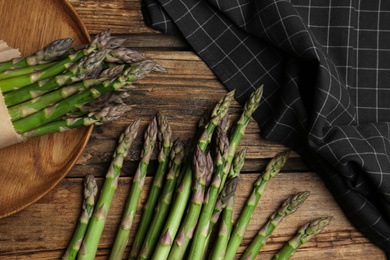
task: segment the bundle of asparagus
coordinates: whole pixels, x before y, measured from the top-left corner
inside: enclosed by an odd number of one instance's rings
[[[250,96],[244,107],[243,113],[236,123],[232,131],[228,134],[229,124],[228,111],[234,92],[229,93],[219,101],[210,113],[206,113],[199,123],[195,143],[184,152],[183,144],[178,140],[172,142],[172,130],[166,118],[160,112],[151,120],[145,132],[143,146],[138,167],[132,182],[129,196],[109,259],[122,259],[131,233],[134,232],[134,239],[128,259],[151,259],[155,260],[166,259],[233,259],[263,193],[273,177],[277,175],[285,164],[290,154],[289,150],[277,154],[268,164],[253,186],[252,192],[235,224],[233,225],[233,212],[236,190],[247,150],[236,151],[239,145],[252,114],[257,108],[261,98],[262,86]],[[100,238],[117,183],[120,169],[127,151],[137,132],[139,121],[135,121],[125,132],[122,137],[106,179],[95,210],[89,223],[85,238],[81,245],[77,259],[94,259]],[[283,218],[295,212],[309,196],[309,190],[297,194],[284,201],[278,210],[273,213],[243,254],[242,259],[254,259]],[[289,259],[299,246],[321,231],[328,223],[331,218],[323,218],[305,226],[299,230],[297,235],[276,255],[274,259]],[[153,182],[143,209],[141,220],[137,230],[132,227],[147,173],[152,151],[159,145],[158,166],[154,174]],[[210,242],[212,232],[218,233],[217,240]],[[211,249],[208,244],[214,244]]]
[[[134,86],[134,82],[141,79],[151,72],[165,72],[165,68],[159,64],[145,57],[136,51],[120,47],[124,40],[112,37],[109,29],[96,35],[89,44],[78,46],[72,46],[74,38],[67,38],[54,41],[35,53],[21,58],[16,58],[0,63],[0,113],[6,122],[0,124],[0,148],[34,137],[55,132],[62,132],[72,129],[93,124],[101,124],[118,118],[132,108],[123,102],[126,95]]]

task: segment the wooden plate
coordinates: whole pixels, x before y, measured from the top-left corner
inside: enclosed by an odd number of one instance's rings
[[[0,218],[7,216],[21,210],[39,199],[60,182],[73,166],[82,152],[89,138],[93,128],[89,127],[70,131],[65,133],[49,135],[32,139],[24,143],[0,149]],[[74,44],[85,43],[91,41],[85,27],[67,0],[36,0],[32,1],[18,0],[0,1],[0,39],[7,42],[10,47],[19,48],[23,56],[32,53],[57,39],[71,37],[75,38]]]

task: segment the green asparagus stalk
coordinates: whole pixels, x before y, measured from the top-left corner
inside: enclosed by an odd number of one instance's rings
[[[79,250],[92,214],[94,206],[98,188],[94,176],[89,174],[86,177],[84,181],[84,199],[82,207],[82,213],[79,219],[79,222],[77,226],[74,234],[64,254],[61,259],[65,260],[69,260],[76,259],[77,254]]]
[[[4,62],[0,63],[0,72],[15,68],[15,67],[19,68],[30,67],[38,65],[47,63],[53,60],[67,52],[71,46],[74,40],[73,38],[63,38],[65,39],[60,39],[52,42],[47,45],[42,49],[31,55],[20,58],[15,58],[9,61]]]
[[[58,62],[59,61],[54,61],[56,62],[52,62],[44,64],[37,65],[30,67],[21,68],[17,67],[14,67],[11,69],[6,70],[2,72],[0,72],[0,79],[3,79],[10,78],[18,76],[32,73],[40,71],[54,65],[54,64]]]
[[[310,194],[309,190],[304,192],[301,192],[292,197],[289,198],[282,203],[279,209],[272,214],[269,218],[268,222],[263,226],[247,248],[241,257],[242,260],[254,260],[261,249],[265,245],[267,240],[275,229],[283,219],[284,217],[293,213],[300,207],[309,195]]]
[[[245,232],[252,217],[254,211],[262,195],[269,180],[278,174],[280,170],[284,165],[288,158],[290,152],[288,149],[287,151],[280,153],[273,158],[268,164],[265,170],[259,177],[255,183],[251,194],[239,218],[236,223],[227,247],[225,257],[226,260],[233,259],[242,240]]]
[[[135,237],[133,243],[132,250],[131,248],[129,259],[136,259],[144,240],[153,217],[154,211],[160,195],[163,184],[164,177],[168,164],[168,160],[169,152],[172,146],[172,142],[171,138],[172,134],[171,128],[168,122],[161,112],[157,112],[158,134],[158,138],[160,146],[160,150],[159,154],[158,159],[159,164],[154,177],[152,185],[149,192],[140,223]]]
[[[210,220],[209,223],[207,234],[205,234],[205,238],[201,238],[205,240],[205,242],[203,248],[202,259],[204,259],[206,253],[208,248],[209,242],[214,226],[218,221],[220,216],[223,211],[227,206],[231,198],[233,197],[237,187],[239,181],[238,177],[232,177],[234,178],[229,178],[226,182],[224,187],[221,192],[218,196],[218,198]]]
[[[194,242],[192,243],[189,255],[189,259],[201,259],[204,251],[207,244],[207,233],[211,232],[203,232],[201,227],[206,228],[206,225],[210,226],[210,221],[207,225],[207,219],[211,219],[212,212],[218,192],[224,187],[228,171],[231,165],[236,151],[241,139],[245,133],[246,127],[253,113],[257,108],[259,104],[261,98],[262,92],[263,87],[262,86],[254,92],[253,92],[248,100],[245,105],[241,116],[236,125],[231,137],[229,145],[229,154],[226,167],[220,176],[220,180],[218,182],[218,191],[213,188],[209,190],[213,192],[211,196],[212,199],[211,204],[203,208],[204,213],[199,222],[197,230],[195,232]],[[221,126],[224,130],[226,132],[229,126],[229,120]],[[199,236],[202,239],[198,239]]]
[[[184,150],[183,143],[178,140],[176,140],[171,150],[170,155],[170,169],[166,175],[166,179],[163,190],[161,195],[152,221],[147,232],[142,248],[138,255],[137,259],[149,259],[153,252],[157,242],[166,219],[168,215],[176,184],[177,179],[180,174],[180,169],[184,155]]]
[[[196,131],[195,136],[193,139],[187,140],[186,145],[186,152],[183,159],[184,161],[183,165],[187,165],[192,158],[193,155],[199,139],[204,132],[205,128],[206,128],[208,123],[210,120],[211,110],[207,110],[202,116],[199,121],[197,126],[197,130]],[[178,184],[181,183],[182,179],[184,175],[182,173],[177,180]],[[226,116],[222,117],[225,118],[225,117]]]
[[[260,86],[258,89],[251,93],[251,94],[244,106],[243,111],[240,117],[236,123],[233,131],[230,137],[230,141],[229,145],[230,149],[229,154],[229,158],[228,160],[230,166],[236,152],[238,146],[241,140],[245,133],[246,128],[253,113],[258,107],[261,100],[262,95],[263,91],[263,86]],[[221,180],[221,187],[223,187],[225,182],[226,178]]]
[[[78,256],[78,260],[88,259],[93,260],[96,254],[100,239],[105,223],[113,198],[115,192],[117,188],[120,173],[123,163],[123,161],[133,141],[137,135],[140,123],[140,119],[129,125],[121,135],[118,142],[118,145],[114,154],[102,188],[93,214],[87,229],[86,235],[82,243]]]
[[[219,126],[222,130],[223,132],[227,133],[228,129],[229,129],[230,123],[229,110],[224,117],[222,119],[219,124]],[[209,224],[208,234],[205,243],[203,253],[203,259],[205,255],[207,250],[210,239],[210,237],[214,224],[211,220]],[[198,127],[201,128],[204,123],[207,122],[209,116],[209,111],[204,114],[202,119],[198,122]],[[219,216],[218,211],[218,210],[220,210],[215,208],[213,213],[212,221],[214,218],[217,222]],[[218,160],[214,158],[214,168],[218,169],[217,164]],[[212,177],[212,175],[210,175],[210,179],[206,182],[209,184],[205,185],[208,187],[211,181]],[[218,151],[216,151],[212,157],[215,158],[217,157]]]
[[[235,194],[231,194],[233,195],[220,207],[218,201],[217,203],[210,221],[210,225],[208,235],[208,240],[209,240],[214,226],[217,222],[222,212],[222,220],[220,228],[217,239],[214,244],[214,246],[210,255],[210,259],[216,259],[220,256],[223,256],[225,250],[229,239],[233,224],[232,217],[233,219],[233,213],[235,197]],[[247,150],[246,148],[236,153],[236,154],[232,162],[228,176],[229,180],[239,177],[240,172],[244,164]],[[204,250],[205,251],[207,250],[208,242],[207,240]],[[223,259],[223,257],[220,258]]]
[[[168,259],[172,260],[179,259],[183,259],[186,249],[192,237],[197,224],[198,218],[202,208],[202,204],[204,200],[206,183],[208,176],[212,174],[213,170],[213,162],[210,153],[206,156],[206,154],[197,146],[193,160],[193,178],[192,197],[189,205],[187,211],[186,215],[180,228],[177,236],[173,244],[169,254]]]
[[[70,68],[74,64],[82,58],[88,55],[97,50],[102,49],[109,39],[110,35],[109,31],[104,31],[95,37],[85,49],[74,54],[69,55],[68,57],[60,61],[56,64],[44,70],[37,72],[19,76],[11,78],[5,79],[0,80],[0,90],[4,93],[18,89],[29,85],[41,80],[47,79],[53,77],[57,75],[63,71]]]
[[[119,105],[117,106],[109,106],[104,108],[100,111],[91,113],[85,116],[81,117],[70,118],[58,121],[51,122],[32,130],[26,132],[20,135],[27,139],[44,135],[58,132],[60,133],[85,126],[95,125],[99,125],[111,121],[116,120],[122,116],[126,112],[130,111],[132,109],[126,105]]]
[[[126,63],[131,63],[138,62],[148,59],[137,51],[126,48],[116,48],[107,53],[105,58],[105,62],[112,63],[117,63],[121,64]]]
[[[218,234],[217,240],[215,243],[211,253],[209,259],[218,259],[223,260],[225,257],[225,253],[227,245],[228,244],[233,225],[233,215],[234,211],[235,195],[233,195],[228,202],[224,211],[223,211],[221,224],[220,227]]]
[[[121,76],[114,80],[109,80],[108,82],[104,82],[98,85],[94,85],[82,92],[71,96],[61,101],[56,104],[39,111],[26,117],[13,122],[15,130],[22,134],[25,132],[29,131],[56,119],[75,109],[80,105],[90,101],[110,92],[117,90],[126,85],[145,76],[150,70],[153,64],[149,63],[142,63],[137,66],[129,68],[123,72]]]
[[[109,259],[113,260],[116,259],[122,259],[123,254],[129,238],[130,232],[139,201],[140,196],[143,189],[146,175],[149,164],[150,158],[157,138],[157,134],[158,130],[156,117],[155,116],[148,126],[147,130],[145,131],[144,140],[143,150],[141,152],[141,159],[133,179],[131,190],[128,198],[122,218],[111,253]]]
[[[298,230],[296,236],[289,241],[274,257],[273,260],[286,260],[290,258],[301,245],[307,242],[314,236],[320,233],[323,229],[325,227],[330,223],[331,217],[325,217],[316,220],[310,223],[308,223]]]
[[[100,77],[91,79],[87,79],[61,88],[43,95],[8,108],[8,111],[12,121],[15,121],[28,116],[38,111],[56,103],[62,100],[75,94],[83,91],[87,88],[93,85],[97,85],[107,80],[114,79],[122,70],[121,66],[116,68],[110,69],[107,75],[104,77]]]
[[[114,106],[123,105],[126,103],[122,100],[130,96],[129,92],[121,91],[114,91],[100,97],[96,99],[81,105],[76,109],[72,111],[61,117],[62,119],[66,119],[85,116],[86,115],[90,113],[94,113],[101,110],[102,108],[107,107]],[[122,87],[120,90],[127,89],[125,90],[130,90],[134,88],[134,86],[132,85]]]
[[[172,208],[162,231],[162,234],[154,252],[152,259],[165,259],[168,257],[170,249],[177,232],[188,201],[191,193],[192,181],[192,169],[187,162],[184,171],[184,175],[180,183],[174,200],[172,206]],[[211,114],[209,123],[205,126],[205,130],[198,139],[198,144],[201,150],[205,151],[212,137],[215,128],[219,123],[221,119],[225,116],[234,95],[234,91],[231,91],[222,99],[218,103],[214,108]]]
[[[212,182],[209,188],[207,196],[205,200],[204,205],[201,212],[198,223],[196,227],[194,237],[190,249],[188,259],[197,259],[201,260],[203,255],[203,251],[207,238],[210,222],[218,197],[219,192],[221,187],[221,182],[225,175],[227,175],[230,167],[228,163],[229,149],[229,141],[227,136],[223,128],[219,125],[216,130],[217,140],[216,138],[217,156],[216,160],[217,162],[217,169],[213,177]]]
[[[26,103],[22,103],[41,96],[62,86],[73,83],[90,78],[92,72],[93,73],[99,69],[104,57],[106,50],[102,50],[84,57],[82,59],[75,63],[67,70],[58,74],[51,78],[46,80],[42,80],[30,85],[20,89],[9,92],[4,95],[4,99],[7,107],[11,107],[22,102],[21,107]]]
[[[214,244],[216,247],[218,240],[221,240],[219,243],[223,243],[222,239],[220,239],[220,235],[222,237],[230,237],[230,232],[232,228],[233,223],[231,222],[232,216],[235,197],[235,191],[232,195],[225,198],[223,195],[224,193],[224,189],[229,189],[225,186],[234,179],[238,179],[241,170],[244,165],[245,158],[247,149],[245,148],[237,153],[234,157],[228,176],[228,181],[220,194],[214,209],[212,217],[211,216],[208,232],[206,242],[203,251],[203,257],[206,252],[208,248],[212,231],[219,218],[222,213],[222,223],[223,227],[229,228],[229,232],[228,236],[225,235],[225,233],[219,234],[217,240]],[[226,248],[228,241],[226,240],[226,244],[222,247]],[[211,258],[214,248],[210,256]],[[225,231],[226,229],[222,230]]]

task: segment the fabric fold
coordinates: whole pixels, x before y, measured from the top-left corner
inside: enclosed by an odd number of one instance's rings
[[[261,128],[264,138],[284,144],[299,153],[308,166],[320,175],[349,219],[360,231],[377,244],[389,255],[390,251],[390,95],[390,50],[387,46],[390,35],[390,16],[384,14],[390,12],[390,3],[382,1],[349,1],[345,0],[325,2],[301,0],[228,1],[210,0],[143,0],[143,12],[146,24],[167,34],[181,34],[229,90],[236,89],[236,100],[243,105],[252,91],[264,83],[263,101],[253,116]]]

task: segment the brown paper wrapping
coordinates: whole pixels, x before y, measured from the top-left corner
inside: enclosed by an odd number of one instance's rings
[[[0,89],[0,148],[12,145],[26,140],[18,134],[14,129],[12,122],[5,103],[4,98]],[[0,40],[0,62],[9,60],[13,58],[20,57],[20,53],[19,51],[8,46],[4,41]]]

